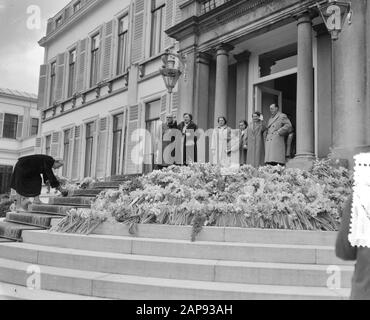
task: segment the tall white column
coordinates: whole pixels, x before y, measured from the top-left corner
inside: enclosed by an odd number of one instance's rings
[[[221,44],[215,49],[217,50],[216,81],[215,106],[215,125],[217,125],[217,119],[222,116],[225,117],[227,116],[228,86],[228,80],[229,58],[229,52],[234,49],[231,45],[227,44]]]

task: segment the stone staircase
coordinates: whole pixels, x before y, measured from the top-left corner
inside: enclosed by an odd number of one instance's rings
[[[48,204],[30,205],[27,212],[8,213],[5,219],[0,219],[0,239],[6,239],[16,241],[22,241],[22,232],[29,230],[45,230],[50,229],[53,220],[59,220],[64,217],[69,210],[73,208],[89,208],[91,203],[99,193],[106,189],[118,188],[123,179],[119,180],[117,177],[115,181],[102,182],[96,183],[89,189],[75,190],[67,198],[57,197],[51,197]]]
[[[130,299],[171,300],[176,299],[189,300],[298,299],[348,299],[351,278],[353,273],[353,265],[336,259],[334,252],[335,233],[321,232],[217,228],[204,228],[196,242],[190,242],[191,227],[152,225],[140,225],[136,236],[130,234],[127,226],[117,223],[105,223],[88,236],[70,234],[50,233],[46,229],[60,220],[70,207],[87,207],[94,196],[106,188],[116,188],[120,181],[97,183],[91,190],[80,190],[67,198],[53,198],[48,205],[32,206],[30,212],[19,217],[11,213],[1,225],[21,226],[21,236],[14,242],[3,239],[0,243],[0,296],[29,299],[63,299]],[[41,288],[28,296],[26,287],[29,266],[39,266],[41,274]],[[332,270],[330,266],[339,266],[341,288],[329,289],[328,285]],[[44,225],[34,224],[32,217],[40,215]],[[15,294],[13,288],[17,288],[23,295]]]

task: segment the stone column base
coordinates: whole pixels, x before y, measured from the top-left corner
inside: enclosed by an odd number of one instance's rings
[[[287,163],[286,168],[291,169],[299,169],[309,171],[313,168],[313,166],[315,159],[314,157],[306,156],[308,157],[303,156],[301,157],[297,157],[291,160]]]

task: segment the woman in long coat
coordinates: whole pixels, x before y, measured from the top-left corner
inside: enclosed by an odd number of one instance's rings
[[[185,120],[178,125],[178,130],[180,130],[183,136],[183,154],[182,165],[186,165],[192,162],[197,162],[197,139],[196,132],[198,129],[197,125],[193,121],[193,116],[187,113],[183,115]],[[177,154],[175,158],[179,161]]]
[[[220,165],[224,167],[229,167],[231,163],[231,137],[232,139],[231,132],[231,128],[227,126],[227,120],[223,117],[218,118],[218,127],[214,129],[212,136],[211,148],[212,152],[213,159],[213,163]]]
[[[253,115],[253,121],[249,126],[247,131],[248,143],[247,164],[257,168],[264,165],[265,161],[265,149],[264,134],[266,130],[266,126],[262,119],[262,116],[260,112],[255,112]]]
[[[55,188],[61,192],[65,196],[67,195],[65,191],[61,189],[60,183],[55,176],[52,169],[57,169],[64,165],[62,161],[57,161],[52,157],[44,155],[31,155],[19,159],[14,168],[11,178],[11,188],[15,190],[19,196],[27,198],[35,198],[34,200],[35,204],[40,202],[39,195],[41,194],[42,184],[41,174],[45,183],[49,182],[52,188]],[[17,200],[17,206],[19,209],[21,204]]]

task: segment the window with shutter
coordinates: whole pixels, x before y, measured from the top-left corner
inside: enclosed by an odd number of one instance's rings
[[[139,127],[139,105],[129,107],[129,111],[127,135],[125,136],[127,149],[126,156],[126,174],[131,174],[140,173],[141,169],[139,162],[138,156],[133,153],[135,147],[137,149],[138,142],[134,140],[136,138],[134,134]]]
[[[118,36],[118,44],[117,49],[118,47],[117,58],[117,68],[116,75],[120,75],[125,73],[127,68],[127,57],[128,35],[128,24],[129,16],[127,15],[119,19]]]
[[[52,135],[49,135],[45,137],[45,154],[49,156],[51,156],[51,147],[52,139]]]
[[[30,137],[33,137],[38,135],[39,131],[39,119],[37,118],[31,118],[30,133],[29,132]]]
[[[86,89],[85,80],[86,76],[87,52],[88,39],[84,39],[79,42],[77,53],[77,77],[76,90],[77,92],[81,92],[85,90]]]
[[[18,116],[17,131],[17,139],[22,139],[23,137],[23,131],[24,117],[22,116]]]
[[[67,54],[63,53],[57,56],[57,62],[56,79],[56,83],[55,100],[57,101],[61,101],[64,97],[64,89],[65,67],[66,55]]]
[[[47,90],[48,70],[48,65],[41,65],[40,68],[39,84],[38,97],[38,109],[41,110],[45,109],[47,105]]]
[[[99,75],[100,57],[101,39],[101,35],[102,34],[98,33],[91,38],[91,52],[90,57],[91,55],[90,76],[90,87],[95,87],[99,80]]]
[[[170,28],[174,25],[174,20],[175,14],[176,4],[174,0],[166,0],[166,16],[165,29],[164,31]],[[173,45],[174,41],[175,40],[171,38],[166,34],[164,34],[164,44],[165,48],[167,48]]]
[[[16,115],[10,114],[6,114],[4,115],[3,132],[3,138],[12,139],[17,139],[17,135],[18,131],[17,126],[18,128],[18,116]]]
[[[175,24],[177,24],[181,22],[182,20],[182,13],[180,7],[181,5],[187,1],[188,0],[173,0],[176,2],[175,17]]]
[[[79,179],[80,175],[80,158],[81,140],[82,126],[78,126],[76,127],[75,128],[74,143],[72,161],[72,179],[77,180]]]
[[[132,45],[131,62],[136,63],[143,59],[144,37],[144,16],[145,0],[135,0],[134,18],[133,35]]]
[[[42,154],[42,138],[40,137],[35,139],[37,140],[36,141],[34,150],[34,154],[39,155],[37,154]]]
[[[4,113],[0,113],[0,138],[4,137],[3,136],[4,119]]]
[[[53,158],[57,158],[60,157],[60,146],[61,138],[60,140],[61,133],[59,132],[55,132],[52,134],[51,151],[51,155]]]
[[[62,174],[64,177],[68,177],[69,169],[70,165],[71,137],[71,129],[66,129],[68,130],[64,130],[63,135],[63,146],[62,144],[63,152],[63,160],[64,164],[62,172]]]
[[[49,102],[49,106],[53,105],[54,101],[55,103],[56,87],[56,76],[57,62],[52,62],[50,68],[50,85],[49,98],[50,96]]]
[[[97,149],[96,170],[96,174],[97,178],[101,178],[105,177],[106,173],[105,171],[106,163],[106,162],[108,158],[107,152],[108,146],[108,118],[106,117],[99,120],[98,140]]]
[[[112,64],[113,42],[113,32],[114,22],[113,20],[106,23],[105,22],[103,34],[104,40],[103,39],[102,61],[102,73],[101,80],[106,80],[111,78],[112,72]]]
[[[68,97],[72,97],[76,90],[76,69],[77,55],[77,51],[78,50],[74,49],[69,52],[68,73]]]
[[[113,118],[113,131],[112,152],[111,174],[113,176],[121,174],[120,170],[122,150],[123,129],[124,125],[123,121],[124,121],[124,113],[116,115]]]
[[[91,177],[92,175],[92,165],[93,157],[94,137],[94,133],[95,129],[94,122],[91,122],[86,124],[85,147],[85,160],[84,173],[84,177]]]
[[[164,47],[164,38],[165,32],[164,34],[165,22],[165,7],[166,5],[165,0],[151,0],[151,34],[150,51],[150,55],[153,56],[158,54],[163,51]]]

